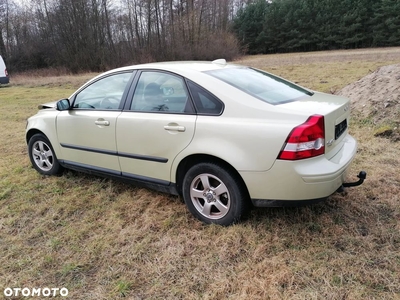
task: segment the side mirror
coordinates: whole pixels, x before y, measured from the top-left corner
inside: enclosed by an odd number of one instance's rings
[[[56,104],[57,110],[62,111],[71,109],[70,108],[70,103],[68,99],[61,99],[63,100],[59,100]]]

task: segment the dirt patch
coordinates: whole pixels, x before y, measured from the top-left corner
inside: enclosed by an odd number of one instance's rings
[[[345,87],[336,94],[345,96],[351,99],[352,103],[353,115],[363,122],[370,123],[376,126],[376,136],[384,136],[399,141],[400,139],[400,64],[396,64],[383,67],[353,83]]]

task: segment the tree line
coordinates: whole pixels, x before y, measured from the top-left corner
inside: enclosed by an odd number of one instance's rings
[[[129,64],[154,61],[179,60],[210,60],[222,57],[232,59],[244,53],[250,54],[368,47],[400,45],[400,1],[396,0],[23,0],[0,0],[0,53],[5,59],[10,71],[55,67],[65,68],[72,72],[89,71],[98,71]]]
[[[86,70],[99,71],[128,64],[153,61],[201,59],[208,60],[220,57],[231,59],[238,55],[240,47],[234,34],[231,29],[231,23],[236,11],[244,4],[244,0],[26,0],[24,5],[18,3],[14,0],[0,0],[0,52],[7,60],[9,69],[18,70],[51,67],[64,67],[73,72]]]
[[[256,0],[239,10],[233,22],[234,32],[249,54],[324,50],[395,46],[400,46],[400,0],[276,0],[272,1]]]

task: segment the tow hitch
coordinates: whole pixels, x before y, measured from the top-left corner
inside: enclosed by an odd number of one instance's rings
[[[358,186],[362,184],[366,178],[366,172],[364,171],[360,171],[359,175],[356,176],[360,179],[359,180],[355,182],[343,183],[341,187],[339,187],[338,192],[343,192],[345,187],[353,187]]]

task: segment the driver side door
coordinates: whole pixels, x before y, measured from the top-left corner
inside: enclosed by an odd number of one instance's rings
[[[57,134],[61,148],[64,163],[77,167],[99,171],[116,175],[120,175],[120,170],[116,146],[116,121],[121,112],[133,75],[132,71],[127,72],[115,73],[99,79],[85,87],[72,97],[71,102],[73,101],[70,110],[60,112],[56,121]]]

